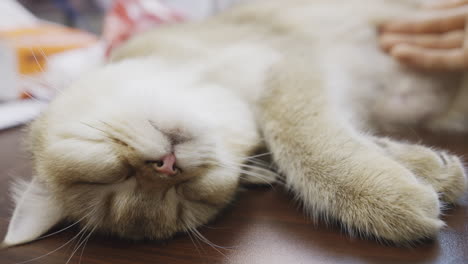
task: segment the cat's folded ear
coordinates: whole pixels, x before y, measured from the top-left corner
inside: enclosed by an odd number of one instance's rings
[[[16,208],[15,208],[4,240],[0,245],[1,248],[13,246],[30,242],[37,239],[64,218],[62,209],[57,204],[52,197],[50,192],[46,186],[35,178],[30,182],[20,182],[13,187],[13,197],[16,203]]]

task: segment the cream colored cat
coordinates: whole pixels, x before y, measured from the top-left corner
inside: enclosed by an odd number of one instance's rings
[[[114,53],[113,62],[86,76],[63,92],[31,127],[31,139],[36,174],[32,182],[16,190],[16,207],[4,243],[5,247],[35,240],[60,220],[78,222],[87,232],[100,231],[131,239],[166,239],[178,232],[188,232],[209,221],[232,200],[244,171],[251,176],[246,181],[274,180],[274,174],[253,165],[241,165],[265,142],[279,170],[310,216],[338,220],[352,233],[403,243],[434,236],[444,224],[439,218],[442,203],[454,203],[466,190],[466,178],[459,158],[445,152],[373,136],[366,131],[372,125],[419,122],[430,113],[443,112],[451,100],[448,95],[444,102],[421,110],[421,100],[431,100],[431,92],[459,84],[448,76],[430,76],[413,72],[397,64],[379,50],[376,43],[376,25],[383,20],[410,12],[416,5],[417,1],[353,0],[287,0],[260,2],[239,7],[207,21],[167,27],[137,37]],[[398,91],[406,90],[428,90],[427,97],[401,101]]]

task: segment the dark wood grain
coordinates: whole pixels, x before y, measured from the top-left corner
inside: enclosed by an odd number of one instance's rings
[[[202,242],[193,242],[189,236],[181,235],[166,243],[148,242],[131,242],[97,235],[90,238],[80,260],[81,250],[77,251],[69,263],[99,264],[104,263],[123,264],[158,263],[319,263],[468,263],[468,196],[464,197],[459,207],[446,211],[444,218],[448,225],[435,241],[425,243],[414,248],[402,248],[380,245],[375,242],[349,238],[336,227],[311,222],[301,212],[291,196],[279,186],[272,188],[256,188],[242,192],[234,204],[214,222],[198,230],[214,244],[225,248],[213,248]],[[5,234],[11,210],[11,202],[8,196],[8,185],[13,177],[31,177],[31,166],[27,152],[20,147],[22,132],[18,129],[0,132],[0,237]],[[57,249],[77,234],[78,230],[72,229],[51,237],[26,245],[0,251],[0,263],[7,264],[20,262],[41,256]],[[453,135],[437,136],[411,132],[403,137],[423,142],[427,144],[446,148],[461,155],[468,155],[468,142],[466,135]],[[47,256],[30,263],[62,264],[67,262],[75,246],[73,242]]]

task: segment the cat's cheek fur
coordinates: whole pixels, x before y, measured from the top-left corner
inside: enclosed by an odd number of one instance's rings
[[[230,169],[219,168],[211,170],[205,177],[200,177],[182,187],[181,192],[184,198],[185,199],[191,201],[198,201],[215,206],[223,206],[231,201],[237,189],[239,182],[239,176],[240,172]]]
[[[120,178],[124,177],[128,169],[122,163],[113,147],[112,146],[97,142],[88,142],[77,139],[68,139],[64,140],[58,140],[46,148],[44,152],[44,156],[37,158],[42,161],[36,164],[39,175],[46,175],[47,180],[52,180],[56,182],[68,183],[79,182],[91,182],[110,183],[116,181]]]

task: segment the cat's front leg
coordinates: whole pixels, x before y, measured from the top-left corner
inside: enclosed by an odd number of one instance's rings
[[[444,224],[439,218],[440,213],[438,196],[433,187],[417,180],[416,176],[409,170],[383,153],[368,137],[360,134],[349,126],[342,119],[340,113],[334,109],[319,77],[311,76],[309,68],[283,64],[268,82],[268,90],[258,106],[258,116],[267,144],[280,171],[285,175],[287,183],[304,205],[306,211],[313,217],[320,216],[339,220],[348,230],[398,243],[404,243],[428,237],[433,237]]]

